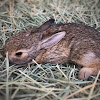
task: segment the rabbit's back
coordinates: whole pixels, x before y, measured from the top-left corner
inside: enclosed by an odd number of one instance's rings
[[[100,41],[100,32],[99,32],[95,29],[89,26],[87,26],[85,25],[72,23],[64,24],[60,23],[62,24],[53,24],[51,27],[44,31],[45,36],[46,35],[50,35],[61,31],[66,31],[66,39],[67,37],[70,41],[70,38],[83,39],[85,39],[92,38],[92,39]]]
[[[88,26],[78,24],[70,23],[68,24],[55,24],[51,26],[51,27],[44,31],[44,38],[48,36],[56,33],[61,31],[65,31],[66,33],[65,37],[56,45],[53,47],[47,50],[45,54],[44,54],[42,59],[44,59],[41,61],[48,62],[52,62],[53,60],[53,63],[59,63],[57,62],[63,63],[70,60],[75,61],[81,59],[81,56],[82,58],[84,54],[88,53],[88,51],[91,51],[92,52],[100,58],[100,32],[99,32],[93,28]],[[65,60],[60,60],[63,59]],[[59,62],[58,60],[59,58]]]

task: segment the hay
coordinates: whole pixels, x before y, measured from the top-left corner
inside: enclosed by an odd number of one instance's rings
[[[44,22],[51,18],[54,18],[56,23],[58,23],[63,22],[61,23],[71,22],[85,24],[93,27],[99,30],[100,32],[100,1],[98,0],[1,0],[0,3],[0,49],[0,96],[0,100],[4,99],[9,100],[68,100],[99,100],[100,98],[100,82],[99,75],[95,76],[97,77],[92,76],[86,81],[78,80],[77,76],[79,69],[80,68],[76,65],[72,65],[66,64],[66,65],[44,64],[45,65],[40,64],[32,65],[30,66],[30,70],[28,70],[28,66],[27,64],[23,65],[13,65],[9,64],[8,55],[4,60],[2,57],[2,50],[3,46],[5,43],[6,39],[10,37],[11,35],[16,34],[19,32],[33,27],[36,26],[36,27],[40,25]]]

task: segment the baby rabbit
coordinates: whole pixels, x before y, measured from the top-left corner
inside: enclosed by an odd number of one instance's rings
[[[5,45],[4,48],[4,57],[6,53],[8,50],[8,54],[10,62],[17,64],[22,64],[31,62],[33,58],[37,63],[56,63],[74,62],[80,65],[85,66],[80,70],[79,75],[79,79],[86,79],[91,75],[96,75],[100,69],[100,32],[88,26],[77,24],[72,23],[62,24],[54,24],[54,19],[51,19],[49,20],[39,27],[34,29],[30,29],[26,31],[22,32],[11,37],[9,39]]]

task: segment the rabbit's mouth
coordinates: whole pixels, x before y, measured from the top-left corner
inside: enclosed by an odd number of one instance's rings
[[[10,57],[9,59],[10,63],[17,64],[26,64],[31,62],[32,60],[32,58],[25,59],[23,60],[19,60],[15,58],[11,59]]]

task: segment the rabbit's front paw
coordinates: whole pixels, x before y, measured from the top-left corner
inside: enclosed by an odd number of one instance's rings
[[[91,68],[83,67],[79,72],[78,78],[82,80],[84,80],[88,79],[88,77],[92,75],[93,71],[93,68]]]

